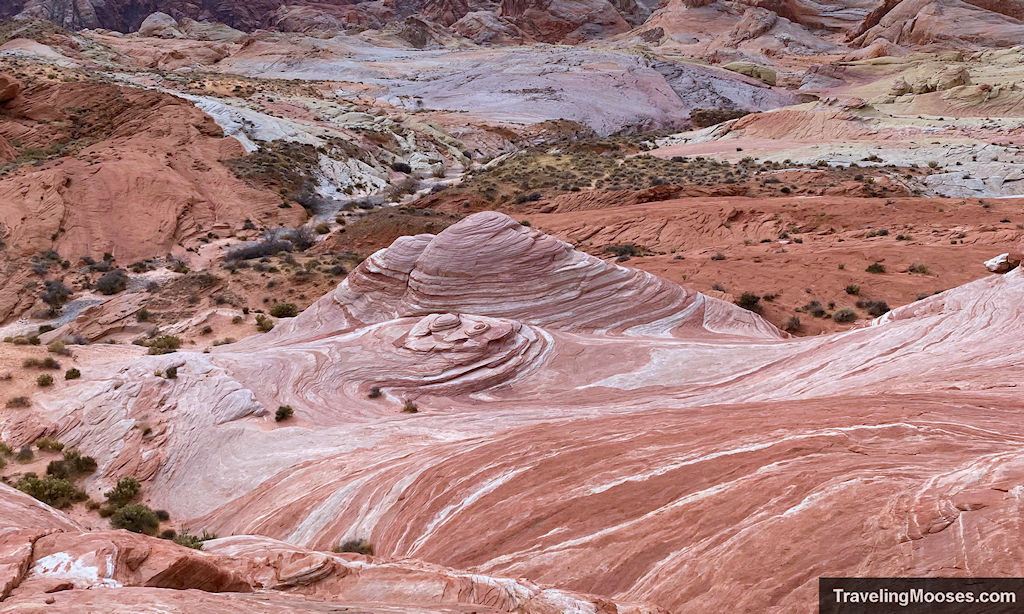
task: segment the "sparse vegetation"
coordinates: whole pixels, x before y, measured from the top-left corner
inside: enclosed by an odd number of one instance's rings
[[[856,321],[858,317],[855,311],[849,308],[842,308],[835,312],[832,317],[833,320],[838,323],[848,323]]]
[[[402,412],[405,413],[418,413],[419,411],[417,404],[411,400],[406,400],[403,405]]]
[[[744,292],[734,303],[744,309],[760,314],[762,311],[761,301],[762,297],[756,294],[748,292]]]
[[[64,380],[73,380],[81,378],[81,373],[79,369],[75,368],[71,368],[65,372]]]
[[[127,287],[128,276],[122,269],[113,269],[98,279],[95,285],[95,289],[99,292],[105,295],[113,295],[124,291]]]
[[[866,272],[874,274],[881,274],[886,272],[885,266],[878,262],[874,262],[866,268]]]
[[[15,396],[17,397],[12,397],[7,400],[6,405],[7,408],[26,408],[31,406],[31,402],[29,398],[25,396]]]
[[[114,507],[120,507],[126,505],[138,496],[141,489],[141,484],[135,478],[129,477],[125,477],[118,480],[114,488],[103,494],[110,505]]]
[[[291,418],[294,414],[293,408],[289,405],[283,405],[279,406],[275,414],[275,422],[281,422]]]
[[[48,387],[52,385],[54,381],[53,375],[48,374],[41,374],[36,378],[36,382],[39,387]]]
[[[374,549],[372,543],[365,539],[351,539],[344,542],[334,549],[334,552],[339,553],[356,553],[364,555],[371,556],[374,554]]]
[[[140,341],[139,344],[148,348],[147,354],[152,355],[161,355],[175,352],[181,347],[182,342],[179,337],[172,335],[160,335]]]
[[[159,520],[154,511],[142,504],[132,504],[121,507],[114,511],[110,518],[110,523],[112,527],[148,535],[154,535],[159,527]]]
[[[37,474],[29,472],[24,475],[13,485],[19,490],[57,509],[63,509],[69,507],[73,504],[87,499],[86,493],[78,488],[70,481],[66,479],[52,476],[45,476],[41,479]]]
[[[64,445],[58,441],[49,437],[41,437],[35,441],[35,445],[40,451],[53,452],[58,452],[64,449]]]
[[[299,311],[297,306],[293,303],[277,303],[270,309],[270,315],[276,318],[286,318],[295,317]]]
[[[274,321],[263,314],[258,314],[255,320],[255,324],[258,331],[265,333],[271,331],[275,325]]]

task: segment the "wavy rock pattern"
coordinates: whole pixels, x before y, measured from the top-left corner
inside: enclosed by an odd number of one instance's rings
[[[365,261],[338,289],[272,332],[204,354],[184,352],[97,367],[79,383],[39,400],[39,424],[4,423],[0,432],[15,445],[45,432],[98,457],[101,471],[86,486],[95,492],[125,473],[144,477],[153,505],[228,538],[208,544],[216,568],[255,587],[361,604],[386,585],[385,604],[410,603],[405,611],[447,611],[473,603],[478,611],[599,612],[718,611],[727,601],[739,611],[799,611],[814,603],[817,577],[824,575],[1020,575],[1024,464],[1018,395],[1024,274],[1019,267],[902,307],[864,327],[833,335],[787,339],[757,316],[644,273],[602,262],[497,213],[476,214],[438,234],[403,238]],[[378,552],[371,566],[358,556],[327,553],[349,539],[369,539]],[[284,403],[295,408],[295,418],[276,424],[268,411]],[[285,612],[294,605],[282,595],[264,610]],[[15,570],[39,564],[11,550]],[[174,364],[180,367],[174,381],[151,375]],[[36,600],[28,582],[13,599]],[[62,596],[74,608],[96,597]],[[415,400],[420,413],[401,413],[404,400]],[[191,607],[216,610],[208,594]],[[145,590],[136,579],[123,599]]]

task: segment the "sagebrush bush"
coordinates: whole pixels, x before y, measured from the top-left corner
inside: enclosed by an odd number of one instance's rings
[[[856,321],[858,317],[855,311],[849,308],[842,308],[834,313],[832,317],[835,322],[840,323],[848,323]]]
[[[350,539],[341,544],[333,550],[338,553],[356,553],[371,556],[374,554],[374,549],[372,543],[365,539]]]
[[[155,512],[146,506],[139,504],[121,506],[110,517],[110,523],[112,527],[148,535],[154,535],[159,527],[159,520]]]
[[[118,480],[114,488],[103,494],[109,503],[114,506],[122,506],[128,503],[138,496],[141,489],[141,484],[135,478],[129,477],[125,477]]]
[[[127,286],[128,276],[122,269],[113,269],[102,276],[98,279],[95,285],[95,289],[99,292],[105,295],[113,295],[121,292],[125,290]]]
[[[294,415],[294,409],[289,405],[281,405],[277,410],[275,416],[275,421],[280,422],[286,420],[290,418]]]
[[[290,303],[277,303],[270,309],[270,315],[277,318],[284,318],[295,317],[299,311],[297,305]]]
[[[64,509],[77,502],[84,501],[87,497],[85,492],[79,489],[70,481],[66,479],[52,476],[47,476],[40,478],[34,473],[27,473],[15,483],[15,488],[57,509]]]

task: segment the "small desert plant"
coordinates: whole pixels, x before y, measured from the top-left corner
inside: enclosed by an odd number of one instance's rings
[[[258,314],[255,321],[256,327],[258,331],[266,333],[273,329],[275,325],[273,320],[262,314]]]
[[[855,284],[851,284],[846,286],[845,290],[846,294],[851,295],[859,295],[860,291],[860,286]]]
[[[55,354],[67,356],[71,354],[70,350],[68,350],[64,342],[58,340],[52,342],[47,345],[48,352]]]
[[[294,411],[292,407],[288,405],[281,405],[277,410],[275,414],[275,421],[280,422],[286,420],[290,418],[294,415]]]
[[[7,399],[9,400],[5,403],[7,408],[25,408],[30,406],[31,402],[29,398],[25,396],[18,396]]]
[[[178,366],[172,366],[167,368],[164,372],[164,377],[167,379],[176,379],[178,372]]]
[[[174,352],[181,347],[182,342],[179,337],[172,335],[159,335],[142,342],[143,345],[149,348],[147,353],[151,355],[160,355]]]
[[[753,293],[745,292],[734,303],[744,309],[757,313],[761,313],[762,309],[760,302],[762,297]]]
[[[881,263],[876,262],[871,264],[866,268],[866,272],[874,274],[878,274],[885,273],[886,269]]]
[[[48,387],[52,385],[54,381],[53,375],[48,374],[41,374],[36,378],[36,382],[39,387]]]
[[[114,511],[110,518],[110,523],[112,527],[149,535],[155,534],[159,526],[159,520],[156,514],[148,507],[140,504],[133,504],[124,506]]]
[[[856,303],[856,307],[866,310],[869,315],[876,317],[880,316],[890,311],[890,307],[885,301],[871,300],[861,300]]]
[[[77,379],[81,377],[81,373],[79,369],[75,368],[71,368],[65,372],[64,380],[73,380]]]
[[[15,483],[15,488],[55,508],[61,509],[66,508],[75,503],[87,499],[86,493],[76,487],[73,483],[66,479],[50,476],[40,478],[34,473],[27,473]]]
[[[141,484],[135,478],[129,477],[125,477],[118,480],[114,488],[104,494],[105,497],[112,506],[119,507],[128,503],[138,496],[141,489]]]
[[[270,315],[277,318],[284,318],[293,317],[298,314],[298,307],[292,303],[277,303],[270,309]]]
[[[380,388],[375,386],[371,388],[368,397],[371,399],[376,399],[382,397],[382,392]]]
[[[113,269],[105,274],[96,281],[95,288],[97,291],[105,295],[111,295],[116,294],[125,290],[127,286],[128,275],[121,269]]]
[[[835,312],[832,317],[835,322],[840,323],[849,323],[857,320],[857,313],[852,309],[846,307]]]
[[[337,553],[356,553],[371,556],[374,554],[374,549],[372,543],[365,539],[352,539],[346,541],[333,550]]]
[[[41,437],[34,442],[39,451],[58,452],[64,449],[64,445],[58,441],[49,437]]]
[[[794,332],[798,331],[801,327],[801,322],[799,316],[792,316],[785,322],[784,330],[788,332]]]

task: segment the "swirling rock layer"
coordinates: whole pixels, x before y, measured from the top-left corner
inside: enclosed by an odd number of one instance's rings
[[[1024,463],[1017,377],[1024,358],[1019,340],[1024,274],[1019,267],[899,308],[868,326],[817,338],[787,339],[757,316],[648,275],[602,262],[498,213],[471,216],[439,234],[403,238],[363,263],[338,289],[274,332],[204,354],[184,352],[99,365],[79,383],[38,399],[35,422],[4,420],[0,433],[15,445],[46,433],[97,457],[100,470],[83,484],[95,497],[122,475],[142,477],[148,504],[223,536],[200,555],[104,532],[70,540],[82,528],[50,510],[0,549],[11,604],[34,608],[54,581],[72,583],[57,603],[72,609],[151,598],[186,611],[228,611],[241,602],[271,612],[301,611],[302,603],[376,603],[380,610],[565,612],[800,611],[814,607],[818,576],[1019,576],[1024,555],[1019,537]],[[331,553],[339,544],[358,539],[373,542],[375,557]],[[276,423],[271,416],[280,404],[294,408],[294,418]],[[207,591],[152,593],[156,585]],[[214,590],[256,590],[227,600]],[[153,374],[176,365],[176,380]],[[63,577],[83,568],[113,571]],[[120,556],[141,558],[123,569]]]

